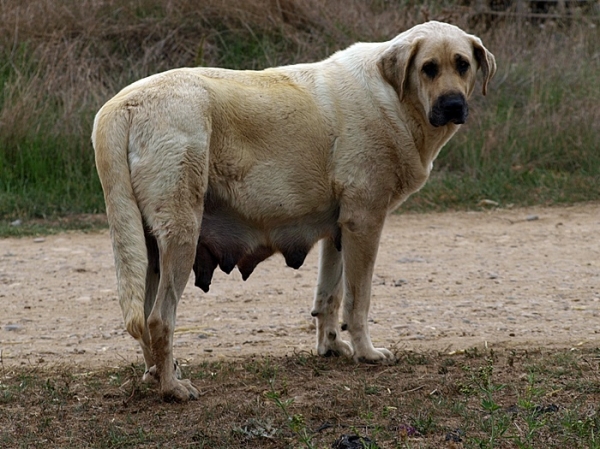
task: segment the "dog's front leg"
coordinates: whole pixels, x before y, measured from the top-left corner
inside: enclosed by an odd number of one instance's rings
[[[342,257],[331,238],[321,240],[320,247],[319,270],[317,290],[315,296],[313,309],[311,313],[317,322],[317,353],[322,356],[336,356],[343,355],[351,358],[353,351],[351,345],[340,338],[339,311],[341,300]]]
[[[376,362],[394,359],[393,353],[383,348],[375,348],[372,343],[368,327],[368,315],[370,302],[372,278],[382,229],[386,214],[373,210],[367,211],[352,212],[350,216],[342,222],[342,250],[344,289],[343,308],[343,318],[351,337],[355,360],[363,362]]]

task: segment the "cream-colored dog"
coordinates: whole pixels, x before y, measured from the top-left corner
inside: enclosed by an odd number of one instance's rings
[[[198,397],[198,390],[187,380],[181,380],[171,352],[177,305],[193,268],[196,274],[196,285],[207,292],[216,266],[229,273],[236,265],[246,280],[257,264],[275,252],[282,252],[288,265],[298,269],[312,246],[321,240],[318,282],[312,314],[317,320],[317,350],[320,355],[345,355],[359,361],[376,362],[394,358],[388,350],[372,346],[367,323],[373,270],[385,216],[425,184],[437,154],[468,116],[467,100],[473,91],[477,69],[483,72],[483,94],[496,69],[494,57],[476,37],[445,23],[430,22],[416,26],[385,43],[358,43],[320,62],[273,68],[262,71],[237,71],[208,68],[181,68],[152,76],[128,86],[103,106],[96,116],[92,139],[105,198],[115,257],[119,298],[128,332],[141,343],[147,369],[144,379],[157,379],[165,399],[185,400]],[[337,314],[342,303],[344,326],[340,327]],[[348,331],[350,342],[341,339],[342,328]]]

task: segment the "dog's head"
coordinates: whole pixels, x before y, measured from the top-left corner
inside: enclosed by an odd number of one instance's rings
[[[383,79],[393,87],[401,102],[406,100],[416,102],[422,106],[423,112],[432,126],[437,127],[453,124],[461,124],[465,122],[468,115],[467,101],[474,88],[477,69],[481,69],[483,76],[482,93],[486,95],[489,82],[496,70],[495,58],[483,45],[478,37],[468,34],[453,25],[437,22],[428,22],[417,26],[400,35],[392,41],[390,46],[382,55],[378,62],[378,67]]]

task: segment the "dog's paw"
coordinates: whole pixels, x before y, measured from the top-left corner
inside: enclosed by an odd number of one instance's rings
[[[352,357],[354,352],[352,347],[350,343],[341,339],[338,336],[338,338],[321,343],[318,344],[317,349],[318,354],[323,357],[342,356],[350,358]]]
[[[357,351],[354,356],[354,360],[360,363],[367,363],[372,364],[390,362],[395,360],[394,354],[388,350],[384,348],[376,348],[372,347],[370,348],[366,348],[360,352]]]
[[[199,391],[194,386],[189,379],[181,380],[173,378],[172,381],[167,384],[163,383],[161,386],[161,395],[163,399],[168,402],[185,402],[191,400],[195,400],[199,398]]]

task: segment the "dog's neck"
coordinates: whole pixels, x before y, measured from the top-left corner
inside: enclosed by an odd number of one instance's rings
[[[420,102],[410,96],[406,96],[403,101],[404,106],[410,111],[404,119],[407,123],[408,130],[411,134],[416,146],[419,150],[419,154],[423,167],[430,171],[433,162],[437,157],[441,149],[458,130],[461,126],[452,123],[439,127],[435,127],[430,124],[427,115]]]

